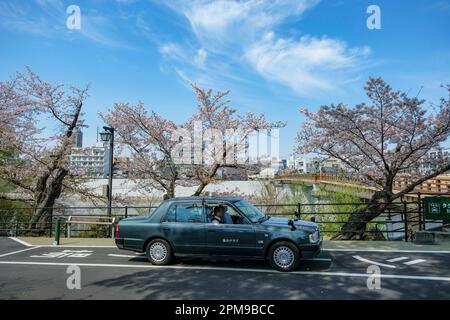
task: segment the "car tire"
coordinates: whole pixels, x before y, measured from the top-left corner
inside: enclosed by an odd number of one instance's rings
[[[146,252],[147,258],[149,262],[155,265],[166,265],[170,263],[173,259],[173,255],[171,246],[166,240],[160,239],[155,239],[151,241],[147,244]]]
[[[271,267],[279,271],[287,272],[292,271],[298,268],[300,260],[300,251],[297,246],[290,242],[286,241],[277,242],[271,246],[268,255],[269,260]]]

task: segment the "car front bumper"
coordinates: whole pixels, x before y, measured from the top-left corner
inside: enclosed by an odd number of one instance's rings
[[[322,252],[322,248],[323,236],[319,239],[321,240],[316,243],[308,244],[304,244],[300,245],[301,257],[304,259],[310,259],[315,257],[321,253]]]

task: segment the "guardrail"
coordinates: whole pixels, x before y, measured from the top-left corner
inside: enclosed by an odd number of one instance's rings
[[[419,201],[400,201],[392,204],[390,208],[380,215],[374,220],[367,224],[365,232],[369,234],[383,234],[384,238],[393,239],[402,239],[405,241],[410,241],[412,235],[412,231],[424,229],[426,224],[432,222],[423,218],[422,207]],[[346,223],[352,212],[357,210],[339,211],[335,208],[352,206],[353,207],[362,207],[368,203],[337,203],[291,204],[287,206],[296,208],[296,212],[300,213],[301,219],[313,221],[320,225],[322,233],[331,235],[339,232],[343,224]],[[278,205],[268,204],[266,205],[255,205],[267,214],[275,216],[286,216],[286,213],[280,212],[276,209],[287,205]],[[287,216],[295,219],[295,212]],[[361,220],[353,220],[356,222],[364,222]],[[351,232],[357,230],[348,230]]]
[[[8,209],[0,208],[0,217],[3,221],[0,221],[0,236],[24,236],[47,235],[51,238],[57,218],[62,221],[61,227],[62,227],[61,233],[66,237],[75,234],[82,237],[98,237],[111,235],[110,226],[105,226],[98,224],[77,224],[69,229],[67,221],[72,217],[91,217],[116,219],[114,221],[133,216],[148,214],[158,207],[154,206],[120,206],[111,208],[112,215],[108,217],[107,211],[108,207],[63,207],[43,208],[51,210],[52,214],[48,221],[36,223],[35,228],[31,228],[29,224],[29,220],[36,208],[16,208]]]
[[[113,218],[117,221],[123,218],[151,213],[157,207],[153,206],[123,206],[119,207],[113,207],[111,216],[106,215],[107,207],[52,207],[52,216],[45,222],[41,222],[37,226],[41,233],[51,237],[56,219],[60,219],[62,227],[61,234],[67,237],[75,234],[79,237],[99,237],[111,235],[111,227],[98,224],[83,224],[79,223],[70,227],[70,223],[66,223],[72,216],[82,217]],[[285,217],[313,221],[319,224],[324,235],[332,235],[340,231],[342,225],[346,223],[351,213],[367,204],[363,202],[358,203],[306,203],[284,204],[255,204],[261,211],[272,216]],[[417,201],[399,201],[392,204],[389,209],[368,224],[365,232],[370,235],[378,234],[380,238],[410,240],[414,230],[424,230],[431,221],[423,219],[422,202],[419,196]],[[0,221],[0,236],[15,236],[34,235],[35,229],[30,228],[28,221],[35,208],[23,208],[21,209],[0,209],[0,217],[7,219],[9,215],[8,221]]]
[[[318,173],[303,173],[305,174],[278,176],[274,179],[279,181],[288,180],[294,180],[299,179],[321,182],[328,182],[351,183],[358,185],[360,187],[375,190],[375,188],[366,185],[367,181],[356,176],[347,176],[344,174]],[[430,179],[417,186],[411,194],[418,193],[432,195],[445,193],[450,194],[450,175],[441,175],[431,179]],[[400,177],[393,182],[393,190],[403,190],[410,182],[404,177]]]

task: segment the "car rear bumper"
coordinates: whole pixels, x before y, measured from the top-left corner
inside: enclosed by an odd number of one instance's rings
[[[122,238],[115,238],[115,242],[116,246],[120,249],[124,249],[124,239]]]

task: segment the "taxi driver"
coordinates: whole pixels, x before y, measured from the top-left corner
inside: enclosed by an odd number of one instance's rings
[[[216,206],[218,207],[214,207],[212,221],[211,219],[211,223],[216,224],[223,224],[224,222],[224,207],[222,206]]]

